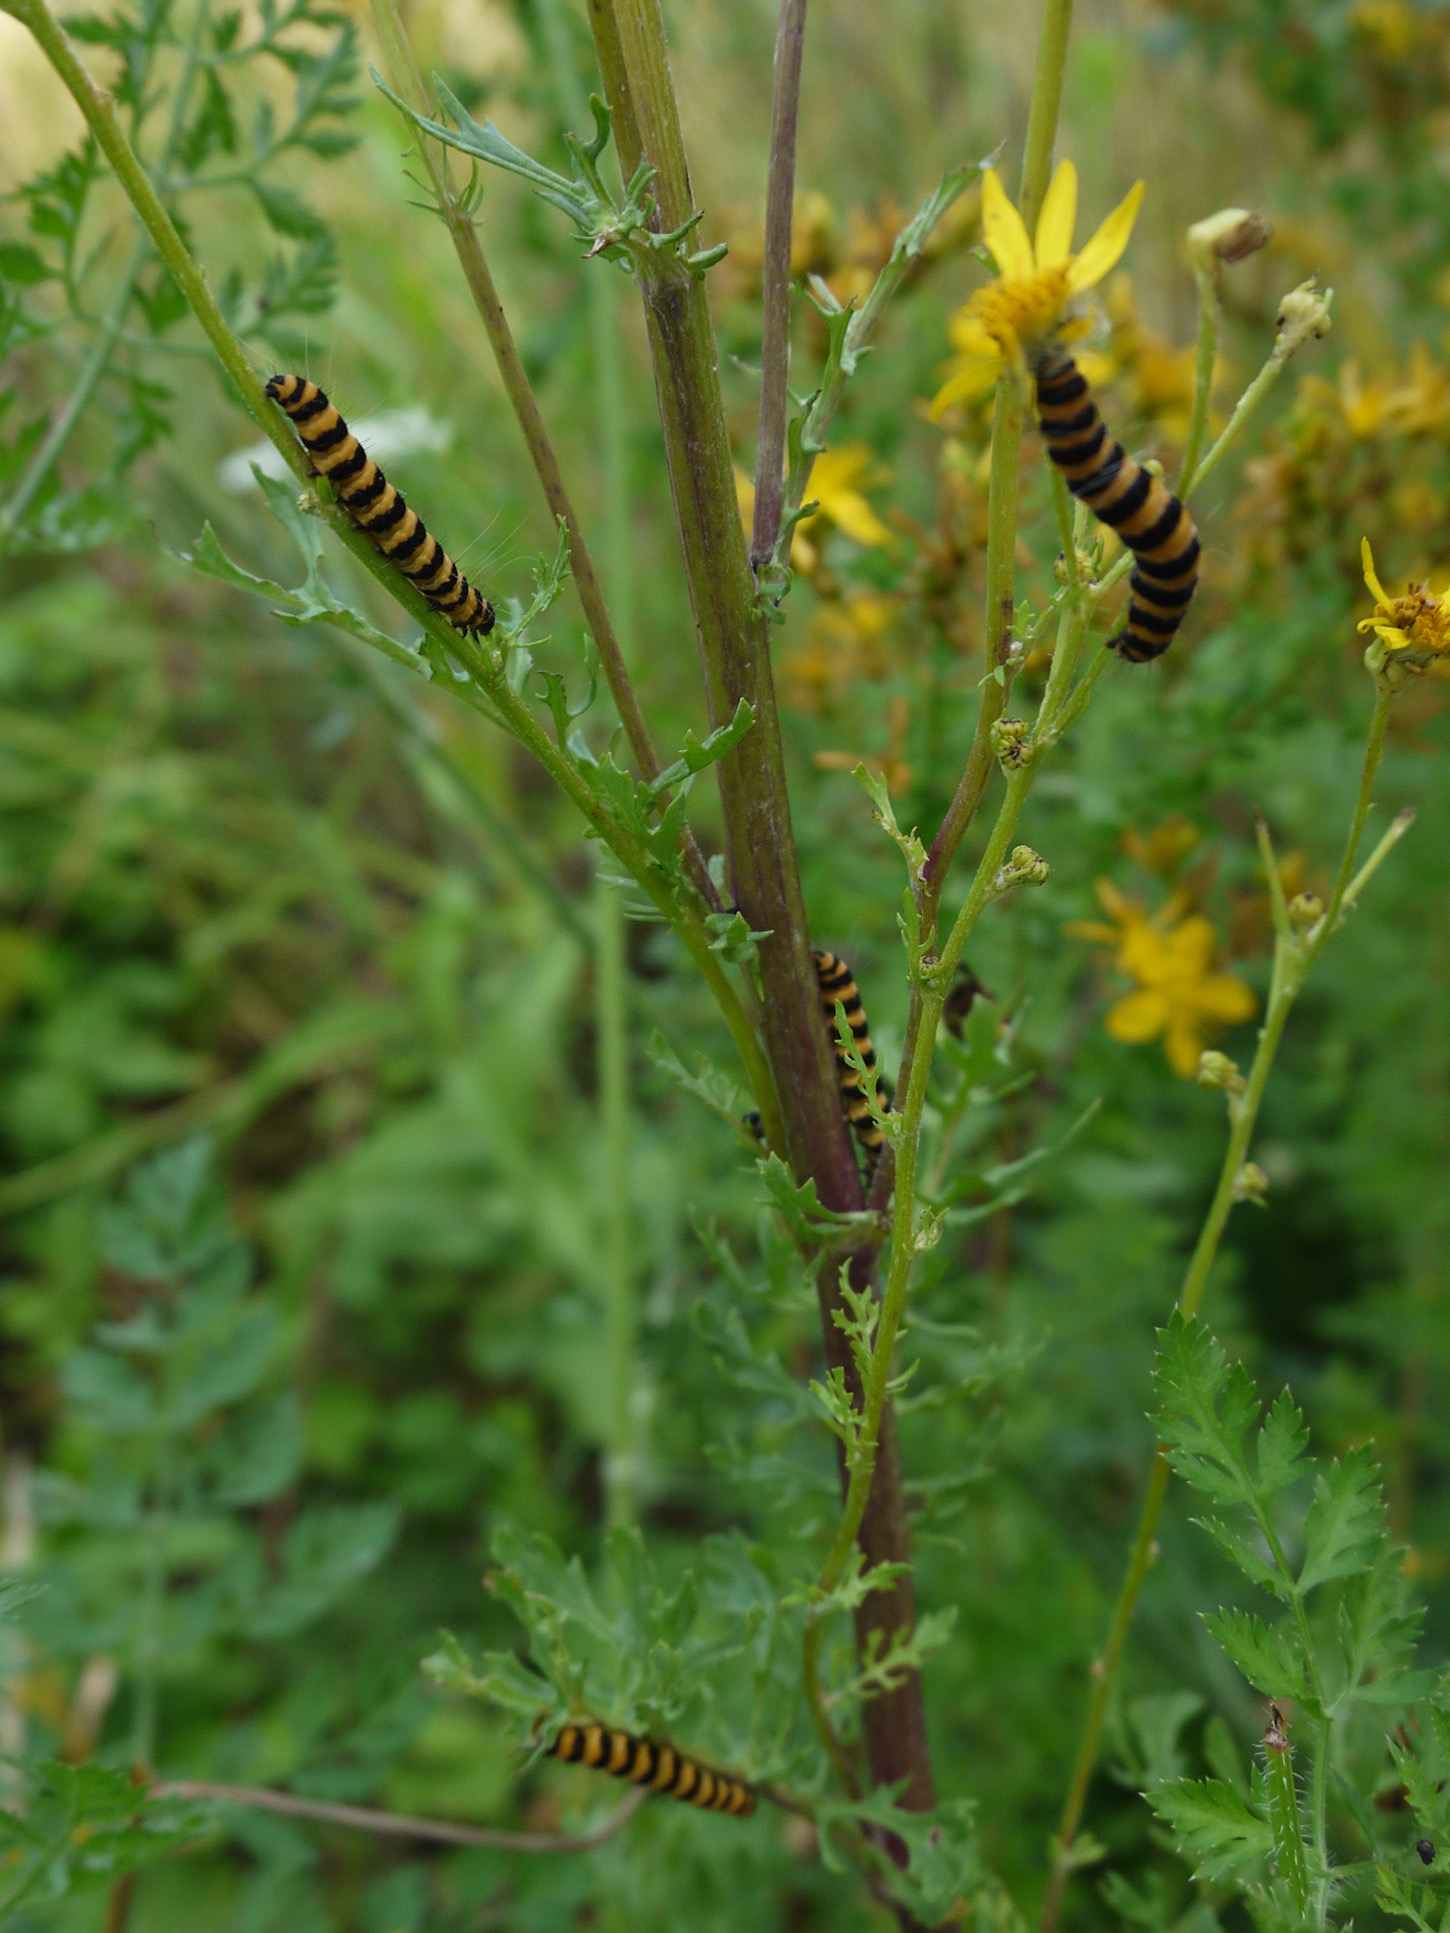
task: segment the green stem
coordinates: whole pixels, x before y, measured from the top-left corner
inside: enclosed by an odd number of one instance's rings
[[[1278,1711],[1274,1707],[1274,1719],[1265,1734],[1265,1783],[1268,1814],[1274,1841],[1275,1863],[1279,1876],[1289,1888],[1301,1913],[1307,1914],[1311,1908],[1311,1891],[1296,1789],[1292,1749],[1278,1722]]]
[[[597,1059],[601,1141],[604,1152],[604,1256],[610,1431],[605,1473],[606,1517],[611,1528],[634,1522],[637,1502],[637,1435],[634,1408],[638,1376],[636,1357],[637,1320],[630,1254],[630,1144],[625,936],[624,915],[618,893],[601,881],[596,886],[597,950],[595,964]],[[622,648],[627,650],[633,635],[633,573],[631,567],[628,446],[614,281],[597,272],[586,278],[596,405],[606,504],[606,563],[610,603],[618,618]],[[538,0],[562,125],[583,128],[589,110],[577,74],[561,0]]]
[[[1180,1288],[1178,1306],[1187,1318],[1198,1312],[1236,1194],[1235,1185],[1247,1155],[1262,1099],[1290,1012],[1307,974],[1360,885],[1351,875],[1371,803],[1375,779],[1383,750],[1389,693],[1379,691],[1366,746],[1358,794],[1330,908],[1306,934],[1292,930],[1267,834],[1260,828],[1260,843],[1274,907],[1277,943],[1266,1013],[1244,1091],[1230,1100],[1230,1131],[1215,1191]],[[1056,1926],[1116,1674],[1154,1549],[1170,1471],[1162,1443],[1158,1444],[1125,1575],[1111,1619],[1107,1640],[1091,1669],[1092,1689],[1083,1730],[1053,1846],[1053,1862],[1040,1922],[1041,1933],[1052,1933]],[[1409,822],[1397,819],[1381,843],[1386,853]],[[1313,1655],[1306,1628],[1300,1631],[1307,1658]],[[1377,852],[1362,876],[1368,877],[1383,855]]]
[[[452,188],[446,158],[438,159],[425,141],[419,146],[440,210],[551,514],[564,525],[570,543],[571,567],[585,617],[600,654],[600,661],[638,771],[651,781],[661,769],[592,558],[490,270],[473,217]],[[394,0],[373,0],[373,14],[394,89],[420,113],[429,112],[429,103]],[[683,836],[693,884],[716,911],[721,904],[691,832]]]
[[[605,1285],[610,1434],[605,1470],[606,1518],[611,1527],[633,1523],[636,1510],[637,1467],[634,1401],[636,1386],[636,1321],[630,1252],[630,1138],[627,1069],[627,1022],[624,917],[617,891],[600,881],[596,889],[597,949],[595,959],[596,1018],[601,1140],[604,1152],[604,1236],[603,1273]]]
[[[1220,268],[1216,258],[1206,262],[1195,261],[1198,302],[1198,334],[1195,373],[1195,386],[1190,426],[1179,474],[1179,496],[1183,495],[1187,480],[1194,478],[1208,430],[1211,396],[1221,323]]]
[[[1290,359],[1297,344],[1285,347],[1281,338],[1255,377],[1241,395],[1225,427],[1203,458],[1192,470],[1184,462],[1178,493],[1181,499],[1200,487],[1218,466]]]
[[[986,671],[973,740],[963,774],[932,845],[923,874],[923,927],[934,926],[942,891],[953,860],[981,802],[992,768],[991,729],[1004,712],[1009,688],[1006,667],[1011,647],[1014,614],[1020,454],[1025,418],[1023,379],[1009,366],[999,378],[996,392],[990,469],[984,625]]]
[[[1019,208],[1030,235],[1034,230],[1049,183],[1052,155],[1056,137],[1068,41],[1072,19],[1072,0],[1046,0],[1025,145]]]

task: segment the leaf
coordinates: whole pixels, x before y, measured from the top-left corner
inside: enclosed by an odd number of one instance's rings
[[[380,1562],[398,1534],[399,1512],[388,1502],[353,1505],[317,1506],[303,1512],[289,1529],[284,1543],[283,1576],[246,1623],[247,1634],[257,1639],[290,1637],[333,1607],[357,1581]]]
[[[932,1926],[967,1905],[983,1877],[971,1801],[947,1801],[930,1812],[905,1812],[896,1805],[903,1783],[881,1787],[857,1802],[821,1803],[816,1814],[822,1862],[837,1872],[851,1869],[832,1829],[841,1826],[872,1827],[891,1834],[907,1847],[908,1861],[905,1871],[884,1863],[880,1874],[893,1896],[909,1906],[918,1918]]]
[[[1206,1626],[1234,1665],[1255,1689],[1274,1699],[1308,1701],[1305,1665],[1295,1632],[1287,1621],[1272,1626],[1251,1613],[1227,1608],[1205,1618]]]
[[[1283,1601],[1289,1601],[1292,1587],[1263,1544],[1262,1534],[1256,1525],[1245,1526],[1228,1523],[1217,1517],[1200,1517],[1192,1520],[1208,1533],[1251,1582]]]
[[[1307,1593],[1328,1580],[1357,1575],[1370,1569],[1384,1544],[1386,1535],[1379,1469],[1371,1446],[1365,1444],[1331,1465],[1327,1474],[1320,1474],[1305,1522],[1305,1559],[1298,1581],[1300,1592]]]
[[[0,280],[23,286],[32,286],[51,278],[52,274],[37,251],[25,244],[10,242],[0,243]]]
[[[247,182],[259,203],[270,227],[278,234],[302,241],[315,241],[326,233],[326,224],[294,191],[249,175]]]
[[[791,1228],[807,1243],[817,1244],[830,1238],[833,1231],[854,1226],[874,1225],[875,1218],[867,1211],[840,1212],[829,1209],[820,1203],[813,1176],[797,1187],[784,1162],[773,1151],[759,1167],[771,1198]]]
[[[1260,1405],[1242,1365],[1230,1366],[1223,1348],[1206,1328],[1176,1311],[1167,1327],[1160,1332],[1160,1352],[1154,1377],[1160,1409],[1158,1429],[1169,1449],[1172,1466],[1195,1488],[1217,1501],[1254,1507],[1258,1489],[1244,1460],[1243,1437],[1258,1415]]]
[[[1268,1412],[1257,1441],[1256,1464],[1260,1496],[1271,1498],[1283,1490],[1308,1468],[1308,1460],[1305,1455],[1309,1432],[1301,1413],[1286,1386]]]
[[[1273,1845],[1269,1823],[1255,1815],[1236,1791],[1216,1778],[1200,1781],[1182,1780],[1159,1787],[1147,1795],[1153,1810],[1172,1828],[1196,1879],[1212,1881],[1230,1877],[1268,1854]]]
[[[687,776],[697,774],[720,759],[741,742],[755,722],[755,710],[743,696],[738,702],[734,715],[728,723],[712,731],[701,744],[687,728],[681,755],[649,782],[647,791],[652,798],[677,784]]]

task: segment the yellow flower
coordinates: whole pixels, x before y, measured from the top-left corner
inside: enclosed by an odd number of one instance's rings
[[[893,546],[893,534],[877,515],[863,491],[888,480],[875,466],[875,455],[865,442],[851,442],[824,451],[815,460],[806,487],[806,499],[816,501],[817,509],[796,525],[792,533],[791,560],[793,569],[809,575],[818,560],[817,549],[809,535],[823,518],[864,548]],[[751,480],[737,467],[735,473],[737,501],[748,534],[753,521],[754,489]]]
[[[1116,946],[1116,966],[1138,983],[1136,989],[1116,1002],[1105,1017],[1106,1030],[1116,1040],[1138,1045],[1163,1035],[1167,1060],[1180,1077],[1193,1078],[1209,1034],[1218,1028],[1250,1019],[1257,1005],[1252,991],[1234,976],[1211,971],[1217,940],[1214,926],[1200,914],[1177,918],[1184,902],[1177,895],[1150,918],[1139,902],[1124,897],[1107,881],[1098,882],[1098,898],[1115,923],[1071,922],[1066,930],[1074,937],[1108,941]]]
[[[1427,588],[1410,584],[1402,597],[1391,598],[1377,576],[1368,538],[1361,540],[1364,581],[1377,602],[1373,616],[1357,624],[1359,632],[1373,631],[1393,655],[1393,661],[1411,671],[1422,671],[1434,659],[1450,655],[1450,594],[1432,595]]]
[[[992,168],[984,172],[982,194],[983,233],[998,270],[997,278],[975,293],[951,322],[950,336],[957,353],[950,376],[930,405],[934,417],[959,400],[981,393],[995,380],[1005,360],[1022,365],[1024,345],[1041,338],[1057,327],[1070,300],[1095,286],[1119,261],[1130,237],[1145,185],[1140,180],[1077,254],[1071,251],[1077,200],[1077,179],[1074,164],[1064,159],[1055,171],[1038,219],[1034,242]]]

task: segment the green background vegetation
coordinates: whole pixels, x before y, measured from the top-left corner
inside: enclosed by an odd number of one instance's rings
[[[259,492],[228,493],[217,464],[250,438],[212,364],[155,291],[0,566],[0,1414],[7,1471],[7,1564],[42,1585],[8,1638],[8,1751],[63,1753],[86,1660],[113,1657],[120,1681],[91,1745],[124,1767],[140,1737],[168,1775],[538,1830],[616,1795],[545,1765],[520,1778],[514,1734],[417,1667],[441,1627],[475,1650],[517,1643],[509,1610],[479,1587],[502,1527],[544,1532],[594,1574],[601,1564],[610,1421],[600,1262],[612,1208],[599,1126],[594,848],[528,756],[431,693],[414,724],[358,657],[189,571],[176,555],[210,518],[230,556],[283,582],[296,574]],[[1165,1320],[1221,1159],[1218,1100],[1102,1017],[1123,986],[1064,925],[1095,916],[1103,878],[1155,909],[1177,886],[1262,997],[1269,958],[1254,814],[1322,892],[1352,803],[1370,696],[1355,632],[1362,534],[1384,574],[1421,577],[1450,565],[1450,9],[1241,0],[1085,7],[1075,29],[1059,148],[1082,174],[1081,235],[1141,173],[1149,194],[1127,264],[1138,322],[1182,349],[1195,315],[1187,223],[1242,202],[1272,214],[1275,242],[1230,275],[1224,405],[1255,372],[1279,295],[1317,268],[1336,290],[1334,335],[1292,366],[1200,509],[1206,581],[1180,647],[1145,674],[1116,671],[1032,798],[1022,830],[1052,879],[989,914],[971,961],[1018,1018],[1014,1067],[1031,1078],[972,1118],[982,1167],[1056,1142],[1099,1106],[1020,1202],[949,1231],[930,1260],[918,1346],[952,1399],[902,1418],[920,1604],[957,1622],[925,1667],[940,1791],[975,1803],[984,1860],[1027,1912],[1037,1897],[1151,1448],[1154,1330]],[[1263,1390],[1291,1385],[1327,1457],[1373,1440],[1428,1609],[1423,1660],[1450,1643],[1450,771],[1444,683],[1426,678],[1396,711],[1378,797],[1420,821],[1334,945],[1292,1018],[1255,1143],[1267,1205],[1236,1211],[1208,1300],[1208,1319]],[[814,753],[895,754],[901,824],[935,825],[962,765],[981,672],[981,414],[927,421],[950,317],[977,281],[969,223],[892,310],[835,439],[861,439],[881,464],[869,494],[893,541],[870,549],[818,527],[823,563],[776,637],[807,901],[819,942],[843,952],[890,1069],[905,1020],[897,859],[847,775]],[[835,1482],[829,1437],[731,1355],[741,1317],[800,1386],[819,1369],[812,1308],[755,1286],[787,1268],[752,1166],[724,1125],[679,1092],[645,1052],[657,1029],[686,1061],[730,1044],[663,927],[628,927],[630,1273],[638,1307],[636,1500],[662,1579],[696,1564],[723,1605],[751,1589],[743,1551],[790,1568],[825,1530]],[[388,464],[463,565],[490,593],[526,594],[528,561],[553,538],[440,224],[412,207],[400,126],[363,77],[346,156],[292,155],[282,176],[304,213],[260,200],[244,183],[195,201],[194,236],[216,285],[304,282],[255,342],[258,365],[304,366],[352,416],[420,405],[452,433]],[[884,1922],[849,1880],[816,1862],[808,1828],[765,1806],[747,1826],[649,1805],[621,1838],[579,1858],[521,1858],[403,1844],[233,1810],[144,1870],[133,1931],[865,1927]],[[1028,9],[822,3],[808,42],[798,187],[820,207],[820,267],[840,274],[861,228],[894,228],[947,166],[1004,145],[1015,178],[1036,34]],[[1085,1823],[1108,1851],[1070,1892],[1067,1925],[1236,1926],[1244,1909],[1192,1887],[1139,1793],[1145,1782],[1249,1761],[1263,1705],[1224,1659],[1200,1615],[1236,1597],[1228,1567],[1173,1493]],[[759,305],[749,269],[768,125],[773,12],[759,0],[668,9],[703,239],[733,254],[712,273],[731,428],[752,463]],[[591,537],[610,512],[579,253],[541,207],[489,175],[483,234]],[[628,442],[627,647],[659,744],[704,729],[643,331],[628,284],[610,286]],[[409,22],[424,60],[509,134],[562,166],[546,21],[527,4],[422,9]],[[1,187],[14,190],[75,149],[60,93],[15,25],[0,38]],[[168,1346],[178,1390],[214,1379],[160,1448],[129,1422],[116,1328],[150,1301],[195,1312]],[[16,327],[6,422],[11,437],[64,397],[91,337]],[[157,1455],[180,1459],[190,1492],[187,1548],[169,1547],[159,1585],[138,1481]],[[891,602],[885,640],[821,686],[821,613],[874,594]],[[18,199],[0,213],[6,286],[26,315],[46,315],[25,251],[51,247]],[[1172,411],[1132,383],[1104,391],[1118,433],[1173,460]],[[1058,543],[1035,450],[1026,475],[1039,599]],[[107,1892],[37,1903],[18,1927],[100,1928]],[[581,622],[568,590],[540,657],[577,679]],[[1197,841],[1155,872],[1131,838],[1182,819]],[[1367,1791],[1400,1778],[1379,1738],[1363,1745]],[[333,579],[387,622],[383,600],[344,557]],[[694,795],[707,848],[718,845],[709,785]]]

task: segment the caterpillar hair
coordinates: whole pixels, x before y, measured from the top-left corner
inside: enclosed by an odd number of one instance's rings
[[[682,1800],[697,1807],[739,1817],[749,1816],[756,1807],[755,1793],[741,1780],[709,1769],[666,1743],[660,1745],[625,1731],[589,1723],[579,1725],[565,1724],[547,1749],[547,1756],[595,1769]]]
[[[494,607],[473,587],[375,462],[369,457],[326,394],[310,381],[295,375],[275,375],[266,383],[266,392],[290,418],[316,471],[327,477],[352,521],[413,583],[428,603],[461,632],[486,635],[495,625]]]
[[[836,1003],[843,1005],[847,1023],[865,1067],[874,1073],[876,1061],[863,1004],[849,966],[831,951],[817,949],[813,955],[828,1031],[837,1063],[844,1110],[858,1142],[866,1157],[868,1173],[874,1170],[885,1142],[884,1132],[874,1119],[857,1071],[848,1062],[837,1030]],[[877,1074],[875,1091],[883,1108],[889,1104],[883,1079]]]
[[[1127,619],[1123,630],[1107,643],[1131,662],[1148,662],[1165,652],[1180,626],[1196,587],[1201,546],[1192,519],[1178,498],[1109,436],[1086,382],[1068,351],[1052,344],[1037,358],[1034,371],[1039,422],[1052,461],[1059,467],[1072,493],[1086,503],[1095,516],[1115,530],[1136,558]]]

